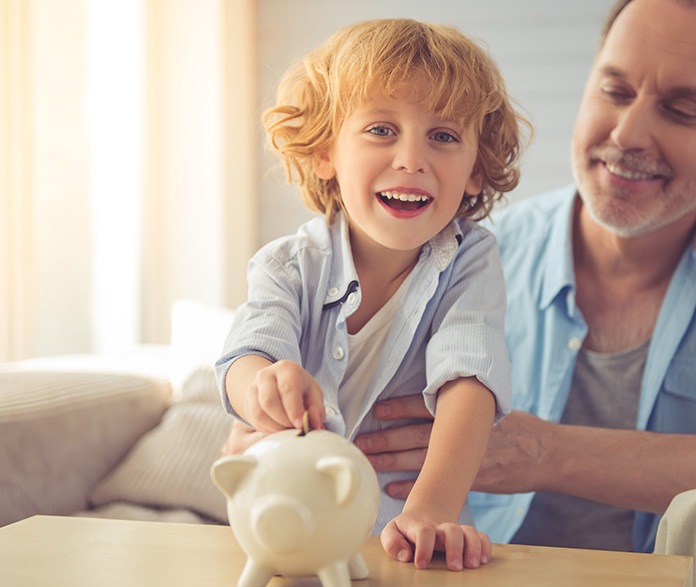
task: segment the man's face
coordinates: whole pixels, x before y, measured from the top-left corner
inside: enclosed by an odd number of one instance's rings
[[[631,237],[647,234],[678,220],[694,225],[696,221],[696,8],[685,8],[673,0],[633,0],[618,17],[598,55],[586,86],[575,127],[572,147],[573,165],[582,201],[596,222],[620,236]]]

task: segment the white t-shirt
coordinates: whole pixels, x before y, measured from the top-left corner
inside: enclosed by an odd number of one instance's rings
[[[348,335],[349,344],[348,359],[345,376],[340,389],[338,397],[340,409],[345,421],[346,426],[347,438],[351,438],[363,416],[362,412],[366,405],[366,396],[377,367],[392,321],[397,310],[404,291],[406,282],[410,279],[410,274],[390,298],[356,334]]]

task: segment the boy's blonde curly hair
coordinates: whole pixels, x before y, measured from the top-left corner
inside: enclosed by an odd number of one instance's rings
[[[330,148],[344,119],[356,105],[363,104],[374,89],[379,88],[385,97],[392,97],[413,80],[426,78],[432,89],[423,98],[423,107],[476,130],[479,142],[476,170],[483,176],[483,188],[480,194],[464,194],[457,215],[481,219],[489,214],[494,202],[515,187],[519,180],[519,160],[522,149],[521,125],[530,126],[512,107],[500,71],[486,51],[453,27],[423,23],[409,19],[383,19],[362,22],[340,30],[288,71],[280,81],[276,105],[265,112],[263,120],[270,143],[282,158],[289,180],[300,185],[304,202],[310,210],[323,213],[330,222],[343,206],[337,179],[323,180],[316,176],[313,167],[313,156]]]

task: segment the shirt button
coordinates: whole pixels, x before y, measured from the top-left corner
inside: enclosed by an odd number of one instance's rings
[[[332,297],[337,295],[339,290],[338,289],[337,287],[331,287],[328,291],[328,295]]]
[[[525,516],[526,512],[526,508],[522,506],[518,506],[515,511],[515,515],[517,518],[521,518]]]
[[[326,412],[328,416],[333,416],[337,415],[337,410],[334,408],[330,406],[327,406],[326,408]]]
[[[343,348],[339,346],[334,349],[333,354],[334,359],[338,360],[342,360],[345,356],[345,352]]]
[[[575,351],[579,350],[582,346],[582,340],[578,338],[574,337],[569,339],[567,345],[569,350]]]
[[[352,305],[353,304],[355,303],[357,296],[355,293],[356,292],[352,292],[348,295],[347,299],[347,303]]]

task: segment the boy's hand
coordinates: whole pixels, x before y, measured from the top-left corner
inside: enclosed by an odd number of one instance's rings
[[[440,521],[447,518],[434,508],[432,512],[427,508],[407,508],[398,516],[388,523],[381,534],[382,545],[389,556],[402,562],[414,561],[415,566],[420,569],[426,569],[431,562],[434,551],[445,552],[447,567],[454,572],[466,568],[477,568],[491,559],[492,547],[489,537],[472,526]],[[412,551],[415,544],[415,553]]]
[[[245,398],[245,416],[257,431],[266,434],[289,428],[303,429],[303,412],[308,411],[310,428],[315,429],[322,428],[326,416],[321,389],[315,379],[303,368],[293,361],[283,360],[272,364],[259,370],[248,388]]]

